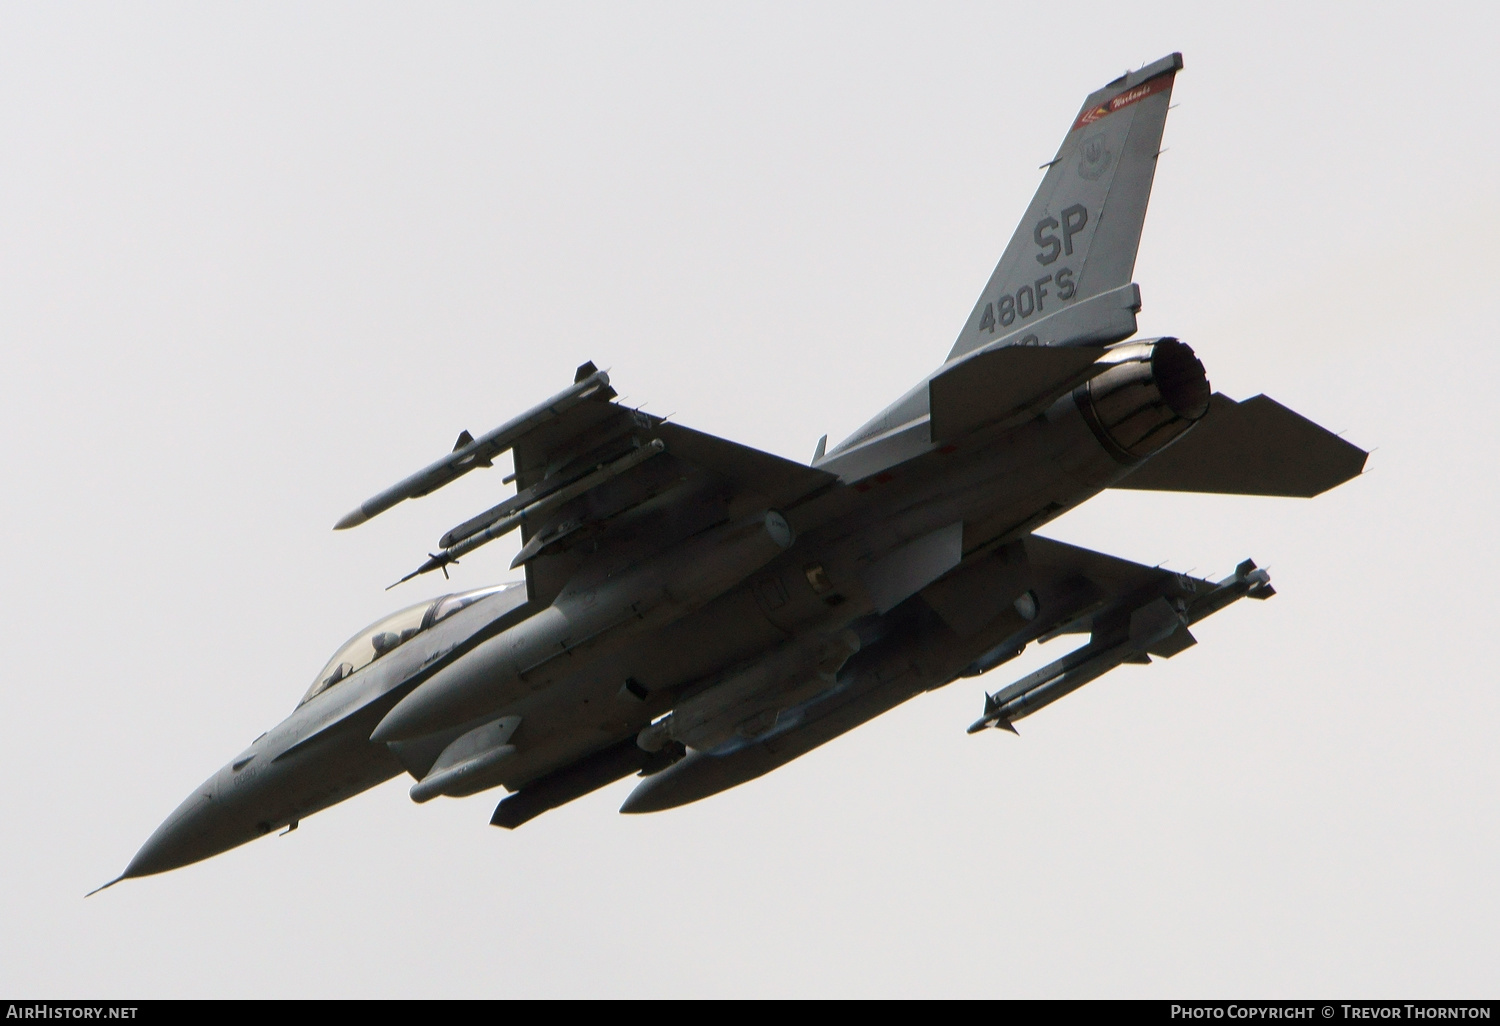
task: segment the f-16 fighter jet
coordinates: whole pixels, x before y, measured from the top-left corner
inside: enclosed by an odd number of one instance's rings
[[[1113,80],[1083,102],[1023,219],[942,365],[844,441],[802,465],[619,405],[608,373],[585,362],[568,388],[483,436],[460,435],[452,453],[366,501],[335,525],[345,530],[512,453],[516,493],[450,530],[410,577],[441,570],[498,537],[519,530],[524,581],[441,597],[399,611],[363,631],[332,655],[292,714],[195,789],[131,861],[122,879],[185,866],[279,829],[405,772],[416,803],[504,788],[490,823],[508,829],[629,775],[640,778],[620,811],[645,814],[694,802],[763,775],[921,693],[998,668],[1033,643],[1072,633],[1088,640],[1053,663],[989,695],[970,731],[1005,729],[1119,665],[1172,657],[1195,643],[1190,625],[1240,599],[1272,596],[1268,575],[1249,560],[1217,582],[1147,567],[1045,538],[1036,529],[1107,488],[1311,497],[1361,474],[1367,453],[1261,394],[1242,402],[1214,392],[1194,350],[1174,337],[1134,339],[1141,300],[1133,268],[1180,54]]]

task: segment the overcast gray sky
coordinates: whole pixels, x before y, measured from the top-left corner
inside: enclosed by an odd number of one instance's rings
[[[1495,666],[1500,125],[1492,85],[1500,17],[1494,4],[371,4],[28,4],[0,2],[0,619],[9,629],[0,694],[0,991],[38,996],[557,995],[1482,996],[1500,991],[1500,703]],[[942,360],[1085,94],[1174,49],[1184,53],[1138,266],[1145,334],[1175,333],[1197,349],[1216,387],[1240,399],[1263,391],[1374,451],[1366,476],[1314,501],[1107,493],[1044,532],[1145,562],[1222,575],[1247,556],[1270,568],[1279,596],[1236,606],[1196,629],[1201,644],[1169,662],[1121,669],[1024,723],[1021,736],[963,734],[990,689],[1057,655],[1057,642],[990,676],[923,697],[764,779],[680,811],[622,818],[623,782],[507,834],[486,825],[497,794],[413,806],[397,781],[306,821],[300,831],[92,897],[196,783],[285,715],[339,642],[386,611],[441,589],[431,578],[385,594],[445,529],[505,492],[495,470],[335,536],[332,521],[374,491],[557,390],[591,357],[633,404],[802,461],[824,431],[839,439]],[[506,579],[511,550],[497,543],[456,570],[457,588]]]

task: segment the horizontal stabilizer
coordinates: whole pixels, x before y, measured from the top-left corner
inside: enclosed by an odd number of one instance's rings
[[[1185,436],[1143,464],[1114,488],[1294,497],[1313,497],[1361,474],[1368,453],[1262,394],[1238,403],[1219,393],[1213,394],[1208,414]]]
[[[1096,347],[1043,347],[1026,345],[987,350],[949,366],[929,382],[931,438],[935,443],[960,438],[983,426],[1042,408],[1107,366],[1094,364],[1105,351]]]

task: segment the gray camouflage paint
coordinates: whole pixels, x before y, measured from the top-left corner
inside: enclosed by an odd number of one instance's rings
[[[991,697],[976,728],[1004,727],[1122,662],[1172,656],[1194,643],[1187,625],[1241,598],[1273,595],[1266,575],[1249,563],[1220,583],[1169,573],[1035,536],[1038,527],[1110,486],[1180,490],[1313,495],[1360,473],[1365,453],[1264,397],[1241,403],[1210,393],[1201,364],[1175,339],[1114,344],[1134,334],[1141,296],[1131,277],[1179,54],[1113,81],[1087,98],[944,364],[837,447],[820,445],[809,468],[617,405],[608,375],[587,362],[566,390],[477,440],[464,431],[451,454],[365,502],[336,525],[344,530],[514,451],[517,496],[449,531],[420,574],[513,528],[522,531],[526,586],[490,595],[424,627],[311,698],[193,793],[144,846],[121,877],[143,876],[191,863],[282,827],[405,771],[415,780],[414,800],[508,788],[491,822],[508,828],[632,772],[644,776],[621,810],[643,813],[685,804],[761,775],[922,692],[1003,664],[1036,640],[1071,632],[1090,635],[1084,647]]]

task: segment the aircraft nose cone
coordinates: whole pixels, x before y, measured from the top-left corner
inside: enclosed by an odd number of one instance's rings
[[[216,775],[197,788],[158,828],[136,854],[121,878],[134,878],[160,873],[199,861],[241,843],[243,838],[231,837],[231,826],[213,797]]]

